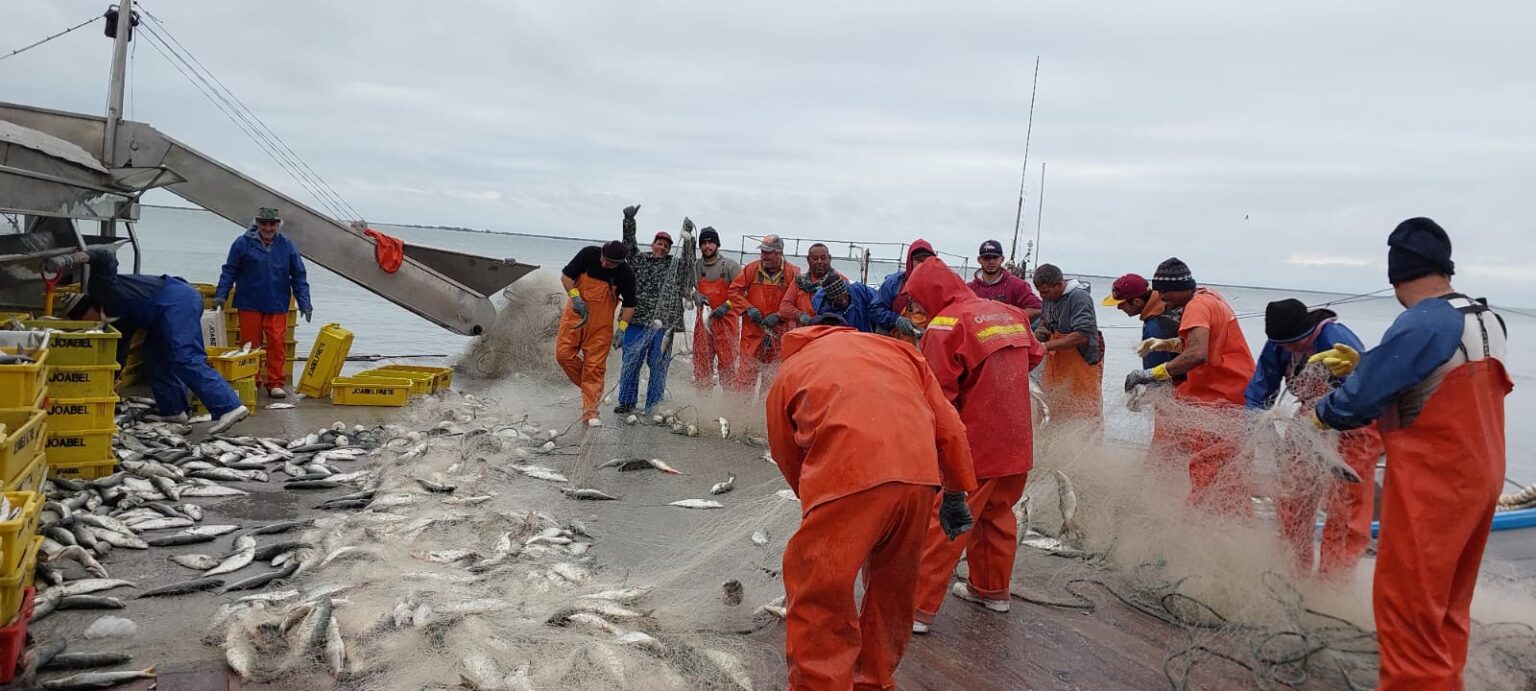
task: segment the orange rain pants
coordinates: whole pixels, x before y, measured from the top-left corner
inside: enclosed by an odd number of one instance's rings
[[[1354,484],[1331,478],[1322,482],[1314,472],[1285,472],[1282,479],[1282,492],[1275,504],[1277,518],[1283,539],[1294,557],[1296,573],[1309,576],[1313,571],[1314,553],[1315,518],[1318,505],[1326,498],[1326,513],[1317,568],[1318,575],[1347,577],[1369,545],[1371,534],[1375,468],[1382,451],[1381,437],[1373,426],[1341,433],[1339,452],[1346,464],[1360,476],[1362,483]],[[1301,464],[1301,459],[1290,459]]]
[[[710,280],[699,280],[695,288],[709,300],[709,307],[699,309],[695,324],[693,349],[694,381],[696,387],[703,390],[711,390],[716,372],[722,386],[731,386],[735,380],[737,353],[740,335],[740,317],[732,311],[717,319],[709,319],[708,313],[724,304],[728,300],[729,283],[723,279]]]
[[[798,268],[785,261],[778,276],[770,277],[762,270],[760,260],[746,265],[730,285],[729,294],[735,316],[741,317],[739,348],[737,352],[735,390],[751,393],[756,387],[764,364],[775,367],[780,359],[782,338],[794,324],[782,321],[767,334],[758,324],[744,316],[747,309],[756,308],[764,317],[778,313],[788,286],[793,285],[799,274]],[[771,382],[772,374],[771,368],[767,378]]]
[[[932,624],[946,594],[952,575],[963,551],[968,565],[968,582],[973,593],[985,599],[1009,601],[1011,580],[1017,548],[1017,521],[1012,509],[1022,496],[1026,485],[1028,473],[980,479],[978,489],[967,496],[967,503],[974,517],[974,528],[952,541],[945,535],[936,518],[942,495],[934,497],[916,593],[916,621]]]
[[[1380,650],[1380,691],[1461,690],[1461,674],[1468,656],[1471,601],[1505,471],[1505,426],[1503,398],[1513,388],[1501,363],[1492,358],[1470,362],[1448,373],[1411,425],[1395,428],[1383,419],[1381,428],[1388,458],[1372,597]]]
[[[617,293],[607,282],[590,278],[584,274],[576,280],[576,287],[586,304],[589,316],[585,324],[578,328],[577,324],[581,319],[570,306],[569,300],[560,319],[555,347],[556,360],[571,382],[579,386],[582,394],[583,421],[598,418],[598,405],[603,393],[607,361],[613,336],[615,311],[618,305]]]
[[[1053,419],[1068,420],[1102,420],[1103,360],[1095,365],[1088,365],[1076,348],[1046,352],[1041,382],[1050,405]],[[1053,339],[1065,334],[1052,334]]]
[[[1238,435],[1205,429],[1181,421],[1176,428],[1176,448],[1179,455],[1187,458],[1190,487],[1187,504],[1208,512],[1231,516],[1252,518],[1254,514],[1252,501],[1253,487],[1249,469],[1239,461],[1240,444]],[[1240,405],[1219,403],[1200,406],[1201,413],[1214,417],[1209,423],[1217,430],[1238,430],[1240,423],[1235,419],[1243,413]],[[1186,400],[1185,405],[1194,405]]]
[[[894,689],[893,675],[910,640],[919,563],[936,487],[890,481],[816,506],[803,516],[801,526],[788,542],[783,557],[783,577],[787,595],[786,652],[789,690]],[[865,591],[862,603],[855,602],[855,580],[862,569]]]
[[[267,314],[248,310],[239,310],[238,317],[240,338],[242,343],[251,343],[253,348],[265,348],[265,371],[259,370],[256,376],[256,383],[259,388],[269,388],[287,385],[284,369],[286,364],[286,339],[287,317],[286,313]]]

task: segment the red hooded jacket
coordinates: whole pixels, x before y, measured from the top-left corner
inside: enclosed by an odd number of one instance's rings
[[[923,357],[908,344],[886,337],[858,332],[848,327],[811,326],[790,331],[783,338],[784,359],[766,398],[768,440],[773,457],[790,486],[800,496],[802,511],[879,485],[894,482],[942,487],[950,491],[972,491],[977,486],[964,424],[943,393]]]
[[[935,257],[918,264],[907,281],[906,291],[931,317],[920,346],[947,398],[957,407],[966,427],[977,478],[983,479],[1020,474],[1033,469],[1032,417],[1028,373],[1043,360],[1045,350],[1032,333],[1027,312],[1001,302],[977,297],[952,269]]]

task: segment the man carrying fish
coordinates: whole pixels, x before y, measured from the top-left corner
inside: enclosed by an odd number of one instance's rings
[[[1380,652],[1380,690],[1460,689],[1468,652],[1471,602],[1505,471],[1505,398],[1513,386],[1505,367],[1506,334],[1503,322],[1485,303],[1457,293],[1450,282],[1454,271],[1451,242],[1445,230],[1428,218],[1412,218],[1398,225],[1388,238],[1388,278],[1404,311],[1385,332],[1379,345],[1362,355],[1339,347],[1326,353],[1321,361],[1332,371],[1354,372],[1316,404],[1314,418],[1317,426],[1352,431],[1379,419],[1387,460],[1373,591],[1373,606]]]
[[[842,275],[834,273],[828,277],[823,286],[817,289],[812,299],[813,309],[817,315],[835,315],[842,319],[845,324],[865,333],[873,333],[873,327],[870,318],[871,306],[877,295],[873,289],[861,283],[848,282]]]
[[[694,335],[693,361],[695,386],[701,390],[711,390],[716,372],[722,385],[729,386],[734,379],[741,320],[733,313],[729,297],[729,286],[742,271],[737,262],[720,254],[720,236],[713,227],[704,227],[699,236],[700,256],[695,265],[693,300],[698,307]]]
[[[1327,495],[1326,514],[1317,569],[1319,575],[1347,577],[1370,542],[1375,465],[1382,452],[1380,437],[1374,426],[1365,426],[1339,434],[1338,450],[1343,460],[1363,482],[1349,482],[1322,474],[1297,455],[1282,459],[1282,490],[1275,503],[1277,521],[1286,544],[1291,551],[1298,574],[1312,574],[1314,561],[1313,541],[1317,508]],[[1327,309],[1309,310],[1300,300],[1288,299],[1267,304],[1265,318],[1266,342],[1257,361],[1256,370],[1245,391],[1245,406],[1250,410],[1263,410],[1274,406],[1282,385],[1300,402],[1303,410],[1310,410],[1321,397],[1345,381],[1363,344],[1352,330],[1337,321],[1337,313]]]
[[[232,387],[209,365],[201,334],[202,296],[182,278],[166,275],[120,274],[113,248],[93,248],[86,251],[50,258],[47,267],[58,272],[80,265],[89,265],[89,275],[82,300],[73,309],[70,316],[78,319],[96,311],[123,334],[122,345],[130,342],[135,331],[145,329],[145,369],[161,420],[186,422],[189,407],[188,388],[215,417],[210,434],[221,433],[250,415]]]
[[[649,370],[645,410],[649,411],[659,404],[664,395],[667,372],[672,358],[673,334],[684,331],[683,305],[695,288],[689,279],[695,260],[694,223],[685,217],[682,224],[683,249],[680,257],[670,255],[673,239],[664,231],[657,232],[646,252],[641,252],[636,240],[636,218],[640,205],[624,208],[623,235],[629,266],[634,274],[636,287],[636,303],[631,317],[641,325],[634,329],[620,329],[622,362],[616,413],[622,415],[632,412],[637,405],[642,364]]]
[[[812,301],[816,291],[823,287],[835,276],[847,279],[832,268],[832,259],[829,248],[824,243],[816,243],[810,246],[806,256],[807,270],[788,286],[780,305],[779,313],[782,319],[793,328],[809,325],[818,314]]]
[[[783,577],[787,597],[786,650],[789,689],[878,689],[894,687],[893,674],[910,640],[919,563],[937,489],[944,489],[937,520],[951,540],[969,530],[972,520],[963,494],[977,487],[963,422],[944,394],[924,358],[914,349],[887,338],[839,326],[814,325],[788,332],[784,338],[785,359],[766,400],[768,440],[773,458],[802,505],[802,522],[783,552]],[[862,604],[854,600],[855,581],[862,570],[865,588]]]
[[[304,262],[294,244],[279,232],[282,222],[276,208],[260,208],[252,226],[231,245],[213,300],[214,309],[222,309],[231,291],[237,288],[234,307],[239,310],[239,328],[241,341],[266,350],[266,368],[257,374],[257,385],[265,388],[270,398],[284,398],[287,315],[290,300],[295,301],[299,312],[308,323],[313,314]]]
[[[1115,307],[1128,316],[1141,320],[1141,344],[1137,350],[1143,369],[1151,370],[1172,360],[1176,353],[1160,348],[1160,344],[1177,342],[1181,312],[1169,309],[1158,292],[1151,289],[1150,284],[1142,275],[1128,272],[1113,282],[1111,294],[1101,301],[1102,305]],[[1149,449],[1149,459],[1158,466],[1168,462],[1172,457],[1174,450],[1170,422],[1161,419],[1173,413],[1168,405],[1155,404],[1154,423]],[[1174,384],[1183,380],[1182,376],[1171,379]]]
[[[618,330],[622,333],[627,327],[636,305],[635,276],[627,262],[624,243],[611,241],[601,246],[586,246],[562,269],[561,282],[570,300],[559,323],[555,347],[556,360],[572,383],[581,388],[583,421],[592,424],[599,420],[598,405],[603,393],[607,360],[614,333],[614,313],[619,312]]]
[[[1254,361],[1233,309],[1220,294],[1208,288],[1199,287],[1186,264],[1177,258],[1169,258],[1159,265],[1151,283],[1170,309],[1182,310],[1177,343],[1169,346],[1180,353],[1166,364],[1130,371],[1124,382],[1125,392],[1162,382],[1174,382],[1175,401],[1240,424],[1243,393],[1255,370]],[[1188,502],[1195,506],[1221,513],[1246,516],[1253,515],[1246,470],[1237,463],[1239,439],[1212,431],[1209,424],[1187,423],[1182,419],[1165,418],[1179,426],[1169,430],[1180,456],[1188,456],[1188,474],[1191,487]]]
[[[1028,313],[1002,302],[977,297],[956,273],[936,257],[916,265],[907,283],[907,291],[927,315],[932,315],[920,347],[946,399],[956,406],[964,424],[979,487],[967,496],[968,507],[975,520],[975,528],[958,539],[949,539],[940,524],[929,524],[916,593],[914,633],[927,633],[947,592],[998,613],[1010,610],[1010,585],[1018,541],[1013,506],[1022,497],[1033,460],[1031,399],[1018,396],[1019,387],[1044,357],[1044,347],[1033,337]],[[968,580],[946,588],[963,551],[968,565]],[[942,501],[935,501],[934,511],[943,511]]]
[[[886,276],[877,292],[877,298],[871,306],[871,320],[876,330],[913,344],[917,342],[928,319],[913,303],[904,290],[906,280],[912,268],[925,259],[936,256],[933,246],[923,239],[917,239],[909,246],[906,263],[902,270]]]
[[[766,235],[759,245],[760,259],[748,264],[730,285],[729,300],[735,310],[743,317],[735,389],[749,394],[755,390],[765,365],[771,366],[779,360],[780,342],[791,326],[778,313],[789,285],[793,284],[800,273],[797,267],[784,260],[784,241],[778,235]],[[773,377],[770,369],[767,378]]]
[[[1067,281],[1060,269],[1053,264],[1041,264],[1034,271],[1033,280],[1043,302],[1040,323],[1034,335],[1043,343],[1046,353],[1041,383],[1055,417],[1062,420],[1088,421],[1096,425],[1102,421],[1103,339],[1097,324],[1096,312],[1089,285],[1077,280]]]

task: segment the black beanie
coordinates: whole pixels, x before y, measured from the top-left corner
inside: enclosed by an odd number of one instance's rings
[[[1172,257],[1159,264],[1152,280],[1152,289],[1160,292],[1195,290],[1197,285],[1188,266],[1176,257]]]
[[[1450,276],[1454,274],[1454,263],[1451,258],[1452,248],[1448,234],[1430,218],[1418,217],[1401,222],[1389,237],[1388,274],[1389,282],[1394,285],[1435,273]]]
[[[714,241],[717,245],[721,244],[720,237],[717,231],[711,227],[706,227],[701,232],[699,238],[699,244],[701,245],[707,242]]]
[[[1265,313],[1265,332],[1268,339],[1276,343],[1285,343],[1298,340],[1308,335],[1316,324],[1305,303],[1295,299],[1286,299],[1268,303]]]
[[[618,241],[609,241],[602,246],[601,251],[602,257],[611,261],[622,262],[626,260],[627,254],[624,244]]]

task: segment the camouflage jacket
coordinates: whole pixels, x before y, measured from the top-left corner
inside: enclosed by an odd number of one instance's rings
[[[694,288],[692,273],[696,258],[696,241],[691,237],[684,238],[680,254],[673,253],[663,257],[653,256],[649,245],[639,246],[636,239],[636,220],[627,217],[623,222],[623,240],[628,256],[628,261],[635,275],[637,300],[631,323],[638,326],[648,326],[653,320],[660,319],[665,327],[673,331],[684,331],[684,308]]]

